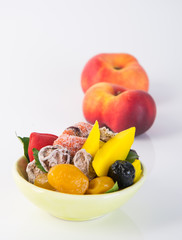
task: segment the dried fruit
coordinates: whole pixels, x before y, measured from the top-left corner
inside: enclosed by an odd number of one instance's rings
[[[62,134],[57,138],[53,145],[60,145],[67,148],[71,153],[71,156],[74,157],[75,153],[80,150],[86,141],[89,134],[93,126],[92,124],[86,123],[81,122],[76,124],[73,126],[71,126],[64,130]]]
[[[93,126],[92,124],[83,122],[78,122],[80,123],[76,123],[74,126],[79,128],[81,131],[81,137],[83,137],[87,138]]]
[[[116,135],[117,133],[112,132],[112,131],[105,127],[101,127],[103,128],[100,128],[100,140],[104,142],[106,142]]]
[[[90,156],[95,156],[95,155],[98,150],[100,146],[100,133],[98,121],[96,121],[91,131],[90,132],[88,137],[86,141],[82,147],[82,149],[84,149],[90,154],[92,155]]]
[[[134,139],[135,131],[135,126],[116,134],[105,127],[100,128],[97,120],[94,125],[81,122],[67,128],[64,131],[59,137],[51,134],[32,133],[29,138],[23,138],[19,137],[24,144],[24,152],[28,162],[30,156],[30,161],[27,166],[26,170],[29,182],[33,183],[37,186],[44,188],[71,194],[97,194],[117,191],[119,188],[124,188],[137,181],[141,177],[142,171],[142,167],[138,155],[135,151],[130,149]]]
[[[92,166],[92,156],[88,153],[87,153],[85,149],[82,149],[78,151],[75,155],[73,159],[73,164],[83,172],[89,179],[89,180],[93,179],[96,175],[96,174]]]
[[[120,188],[124,188],[129,186],[133,184],[134,179],[135,175],[135,170],[133,166],[130,162],[120,160],[116,160],[118,161],[114,162],[109,169],[108,176],[112,178],[113,180],[118,182],[119,189]]]
[[[76,124],[65,129],[63,133],[61,134],[66,134],[76,136],[87,138],[93,126],[93,125],[89,123],[79,122],[80,123],[76,123]]]
[[[31,161],[33,161],[34,157],[33,158],[33,153],[32,149],[35,148],[38,150],[39,150],[43,147],[48,145],[52,145],[54,141],[58,138],[56,135],[40,133],[32,132],[34,133],[31,133],[29,141],[28,152],[30,162]]]
[[[135,174],[134,183],[138,181],[140,179],[142,172],[141,164],[139,159],[135,159],[133,163],[131,164],[134,166],[135,170]]]
[[[38,175],[35,179],[34,183],[36,186],[50,190],[55,190],[48,182],[47,173],[43,173],[43,174]]]
[[[89,184],[89,180],[76,166],[69,164],[58,164],[50,169],[48,173],[48,180],[49,184],[57,190],[63,193],[76,194],[84,194],[88,188]]]
[[[104,143],[101,139],[99,143],[99,148],[101,148],[105,143],[105,141]]]
[[[98,177],[93,179],[93,180],[90,181],[89,186],[89,187],[86,193],[89,194],[99,194],[104,193],[110,189],[114,186],[114,182],[112,178],[105,176],[101,176],[103,177]]]
[[[98,176],[106,176],[108,172],[109,168],[115,161],[119,159],[124,160],[127,156],[132,144],[134,140],[135,131],[135,127],[133,127],[119,133],[113,137],[100,148],[97,152],[93,160],[92,164],[95,171]]]
[[[59,145],[54,145],[56,146],[46,146],[42,148],[41,149],[38,154],[39,160],[44,169],[48,172],[50,168],[58,164],[70,164],[71,162],[71,158],[70,151],[63,147]]]
[[[71,157],[74,157],[75,153],[81,149],[86,140],[86,138],[74,136],[66,134],[64,134],[60,135],[54,142],[53,145],[59,145],[66,148],[70,151]]]
[[[35,161],[34,159],[33,161],[29,162],[26,168],[27,175],[28,177],[28,181],[32,183],[34,183],[35,179],[38,175],[45,173],[42,171],[36,166]]]

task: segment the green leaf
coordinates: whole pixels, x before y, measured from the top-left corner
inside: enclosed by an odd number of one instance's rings
[[[117,181],[112,188],[105,192],[105,193],[109,193],[114,192],[119,190],[119,187]]]
[[[33,153],[33,154],[35,161],[36,166],[42,171],[46,173],[47,173],[47,172],[41,164],[39,160],[38,153],[40,152],[35,148],[32,149]]]
[[[130,150],[127,157],[126,156],[126,161],[130,162],[131,163],[132,163],[136,160],[134,159],[139,159],[139,157],[136,151],[131,149]]]
[[[19,136],[16,136],[19,138],[23,145],[24,152],[24,156],[25,156],[28,163],[30,162],[28,154],[29,139],[29,137],[23,137],[23,138]]]

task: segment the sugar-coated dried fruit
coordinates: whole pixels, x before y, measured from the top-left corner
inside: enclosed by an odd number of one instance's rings
[[[117,160],[117,161],[113,163],[109,169],[108,176],[112,178],[116,183],[117,180],[120,189],[125,188],[133,184],[134,179],[135,175],[135,171],[134,167],[130,162],[119,160]]]
[[[48,182],[47,173],[42,173],[44,174],[40,174],[35,178],[34,185],[35,185],[39,187],[44,188],[50,190],[55,190]]]
[[[61,135],[54,141],[53,145],[60,145],[66,148],[70,151],[71,155],[72,158],[78,150],[79,151],[82,147],[86,140],[87,139],[82,137],[72,136],[67,134],[63,134]]]
[[[89,187],[86,193],[89,194],[99,194],[104,193],[110,189],[114,186],[114,182],[113,179],[107,176],[103,176],[101,177],[97,177],[90,181],[89,186]]]
[[[79,127],[73,126],[71,126],[67,128],[63,131],[62,135],[63,134],[68,134],[68,135],[81,137],[82,135],[82,133]]]
[[[88,153],[87,153],[85,149],[82,149],[78,151],[75,155],[73,159],[73,164],[83,172],[89,179],[89,180],[93,179],[96,175],[96,174],[92,166],[92,159],[93,159],[91,155]]]
[[[89,180],[76,166],[69,164],[58,164],[50,169],[48,173],[48,180],[49,184],[57,190],[63,193],[76,194],[84,194],[88,188],[89,184]]]
[[[93,125],[89,123],[80,122],[75,124],[74,125],[69,127],[64,130],[62,134],[66,134],[74,136],[83,137],[87,138],[93,126]]]
[[[34,159],[33,161],[29,162],[26,168],[26,172],[28,177],[28,181],[32,183],[34,183],[35,179],[38,175],[43,174],[43,171],[42,171],[36,166],[35,161]]]
[[[104,142],[106,142],[116,135],[117,133],[112,132],[112,131],[105,127],[101,127],[103,128],[100,128],[100,140]]]
[[[60,145],[67,148],[71,153],[71,156],[74,157],[75,153],[81,149],[87,138],[93,126],[94,125],[92,125],[88,123],[80,122],[72,126],[71,126],[64,130],[62,134],[54,141],[53,145]]]
[[[59,145],[54,145],[56,146],[46,146],[42,148],[41,149],[38,154],[39,160],[44,169],[48,172],[50,168],[58,164],[70,164],[71,162],[71,156],[70,151],[66,148],[63,147]]]
[[[81,137],[83,137],[87,138],[93,126],[92,124],[83,122],[78,122],[80,123],[76,123],[74,126],[79,128],[80,129],[82,134],[81,133]]]

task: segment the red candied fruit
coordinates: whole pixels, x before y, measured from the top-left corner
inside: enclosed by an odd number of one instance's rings
[[[71,136],[67,134],[63,134],[57,138],[54,142],[53,145],[60,145],[68,149],[69,150],[70,150],[72,158],[75,154],[75,153],[81,149],[86,140],[86,138],[79,137],[73,136]]]
[[[92,124],[83,122],[80,122],[74,125],[79,128],[82,132],[82,136],[84,137],[88,137],[89,134],[93,126]]]
[[[74,156],[76,152],[80,150],[85,142],[93,126],[94,125],[92,125],[88,123],[80,122],[72,126],[71,126],[64,130],[62,134],[54,141],[53,145],[60,145],[70,150],[72,158]]]
[[[58,138],[58,136],[51,134],[42,133],[32,132],[30,135],[29,141],[28,152],[29,157],[30,161],[33,161],[34,158],[32,149],[35,148],[38,150],[39,150],[44,147],[48,145],[52,145],[54,141]]]
[[[89,134],[93,126],[92,124],[81,122],[78,123],[65,129],[62,134],[66,134],[75,136],[84,137],[88,137]]]

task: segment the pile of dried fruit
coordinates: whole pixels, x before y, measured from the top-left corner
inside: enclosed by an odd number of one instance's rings
[[[138,181],[142,173],[142,168],[137,152],[131,149],[131,145],[133,144],[135,133],[135,127],[130,128],[119,133],[115,133],[104,127],[100,129],[97,120],[94,125],[87,123],[79,123],[66,129],[59,137],[49,134],[31,133],[30,138],[25,137],[23,138],[19,137],[24,145],[24,154],[28,162],[26,170],[28,177],[28,181],[40,187],[47,189],[64,193],[75,194],[97,194],[113,192],[127,187]]]

